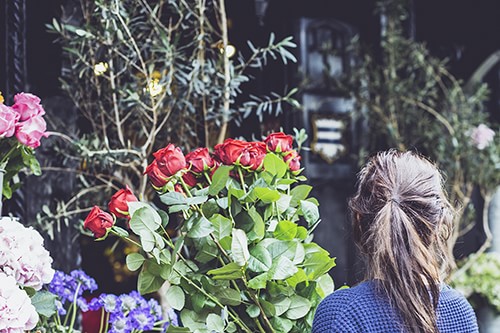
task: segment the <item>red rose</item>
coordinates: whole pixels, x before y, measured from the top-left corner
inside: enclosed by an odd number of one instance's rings
[[[284,134],[283,132],[278,132],[276,133],[271,133],[264,141],[270,151],[279,153],[282,152],[287,152],[291,150],[292,150],[293,139],[292,136]]]
[[[240,162],[243,166],[249,166],[252,170],[256,170],[260,168],[266,155],[266,144],[263,142],[250,142],[247,150],[248,152],[248,161],[242,158]],[[244,156],[247,157],[246,153]]]
[[[136,197],[127,185],[125,189],[121,189],[114,194],[111,199],[108,205],[109,211],[115,215],[115,216],[124,218],[129,217],[128,206],[127,202],[134,202],[139,200]]]
[[[193,173],[189,172],[187,173],[185,173],[182,177],[183,181],[189,186],[192,187],[196,186],[197,182],[197,178],[196,177]]]
[[[180,148],[176,147],[172,144],[168,144],[166,147],[159,150],[154,153],[153,154],[157,163],[158,168],[165,176],[170,177],[186,167],[186,161],[184,156]]]
[[[215,162],[212,157],[211,157],[207,148],[198,148],[185,156],[187,164],[191,166],[191,171],[197,173],[201,173],[210,169],[214,167]]]
[[[156,160],[152,160],[154,161],[149,165],[147,167],[144,173],[145,174],[147,174],[151,182],[155,187],[160,188],[164,186],[167,182],[169,177],[168,177],[161,172],[158,167],[157,162]]]
[[[93,233],[96,238],[100,238],[107,234],[107,229],[111,228],[114,224],[114,220],[111,214],[103,211],[98,206],[94,206],[86,218],[84,222],[84,228],[89,230]]]
[[[284,160],[289,167],[290,171],[295,172],[293,171],[298,171],[300,168],[300,162],[301,156],[294,150],[292,150],[284,156]]]
[[[244,141],[228,138],[221,144],[217,144],[214,148],[214,154],[222,164],[228,165],[232,165],[237,163],[241,159],[243,154],[247,153],[246,149],[249,147],[249,143]]]

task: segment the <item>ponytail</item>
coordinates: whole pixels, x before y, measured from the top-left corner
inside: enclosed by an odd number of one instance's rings
[[[442,190],[441,178],[437,169],[428,161],[413,153],[402,153],[394,151],[390,151],[376,155],[360,173],[357,192],[350,202],[350,207],[353,219],[354,235],[356,242],[367,258],[367,278],[375,280],[377,291],[386,296],[401,318],[401,322],[407,332],[438,333],[436,311],[439,298],[441,274],[447,262],[446,234],[451,223],[450,214],[443,213],[450,208]]]

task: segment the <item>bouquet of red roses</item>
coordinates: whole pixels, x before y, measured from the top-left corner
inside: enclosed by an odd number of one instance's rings
[[[211,154],[207,148],[199,148],[185,155],[180,149],[170,144],[154,153],[154,159],[145,172],[168,210],[164,211],[138,200],[128,188],[118,191],[109,203],[110,214],[95,206],[83,224],[89,229],[99,238],[107,237],[110,233],[136,243],[144,251],[127,255],[127,265],[130,270],[140,270],[138,288],[141,293],[155,292],[167,281],[170,285],[164,296],[171,307],[180,312],[181,321],[187,332],[310,332],[315,308],[323,297],[333,291],[333,281],[327,273],[336,264],[327,252],[312,241],[312,231],[320,220],[317,200],[309,197],[311,186],[299,183],[306,179],[301,174],[300,155],[293,147],[293,138],[283,133],[273,133],[261,142],[248,142],[230,139],[216,146]],[[127,217],[130,230],[126,230],[115,225],[116,217]],[[178,222],[175,236],[171,236],[166,230],[174,216]],[[131,238],[129,231],[137,236]]]

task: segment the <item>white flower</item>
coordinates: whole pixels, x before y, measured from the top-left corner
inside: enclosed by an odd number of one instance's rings
[[[39,318],[34,306],[33,306],[29,297],[25,291],[20,289],[16,283],[16,280],[12,277],[0,272],[0,333],[21,333],[35,328]],[[0,221],[1,224],[4,221]]]
[[[480,124],[479,126],[473,129],[470,135],[474,145],[480,150],[482,150],[485,148],[492,142],[495,135],[495,132],[487,126],[483,124]]]
[[[11,218],[0,218],[0,272],[13,277],[20,286],[27,287],[31,287],[39,291],[43,285],[48,283],[53,279],[54,271],[51,266],[52,260],[49,253],[43,246],[43,239],[37,231],[32,228],[28,228]]]

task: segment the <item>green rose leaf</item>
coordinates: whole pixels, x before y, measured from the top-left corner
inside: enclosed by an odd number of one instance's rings
[[[300,200],[300,207],[302,211],[304,217],[307,222],[309,227],[313,226],[316,222],[317,223],[320,217],[318,207],[313,203],[309,201],[304,200]]]
[[[142,265],[145,260],[145,259],[141,254],[137,253],[132,253],[128,255],[127,254],[126,260],[127,268],[131,271],[135,271],[139,269]]]
[[[294,324],[291,320],[284,318],[279,317],[275,317],[270,320],[272,325],[278,331],[276,332],[285,333],[289,333],[292,328]]]
[[[272,302],[275,308],[276,314],[276,316],[279,316],[286,312],[290,307],[292,300],[291,302],[291,298],[287,297],[281,297],[277,299],[273,299]]]
[[[269,153],[265,156],[264,161],[264,167],[265,171],[270,173],[271,175],[276,177],[277,178],[282,178],[285,174],[287,170],[288,169],[286,164],[283,160],[283,159],[277,156],[277,155],[273,153]]]
[[[294,239],[297,233],[298,225],[292,222],[285,220],[279,222],[274,232],[275,239],[276,238],[280,240],[290,240]]]
[[[280,198],[277,200],[276,204],[279,213],[283,213],[290,207],[290,203],[292,198],[290,195],[285,194],[281,194]]]
[[[57,296],[45,290],[41,290],[34,294],[32,298],[31,297],[31,302],[35,308],[37,313],[43,316],[48,318],[55,314],[57,310],[55,303]]]
[[[210,332],[214,332],[223,333],[224,331],[224,322],[222,318],[216,314],[210,313],[207,317],[206,322],[207,328],[208,328]]]
[[[248,242],[246,233],[243,230],[234,228],[232,231],[231,254],[232,258],[237,265],[241,266],[245,266],[249,260],[250,254],[248,248]]]
[[[280,199],[281,195],[279,191],[275,190],[265,187],[257,187],[253,190],[255,194],[262,202],[267,203],[271,203],[276,201]]]
[[[336,265],[335,262],[335,258],[330,258],[326,252],[316,252],[306,256],[303,265],[304,269],[310,280],[314,280],[320,276],[328,272],[332,268]]]
[[[199,330],[205,330],[206,328],[205,317],[201,314],[200,314],[188,309],[183,309],[180,314],[182,325],[188,328],[189,328],[189,332],[196,332]]]
[[[142,269],[138,277],[138,290],[140,294],[144,295],[152,292],[156,292],[163,284],[165,280],[161,276],[161,271],[162,267],[152,260],[147,260],[144,264]]]
[[[312,189],[312,186],[308,185],[297,185],[289,192],[292,197],[290,204],[290,206],[294,207],[298,206],[301,200],[305,200],[309,194]]]
[[[219,214],[215,214],[210,220],[214,228],[214,234],[217,240],[219,240],[223,239],[223,238],[231,235],[232,227],[232,221],[229,219]]]
[[[221,165],[223,166],[219,166],[212,177],[212,182],[209,188],[209,195],[215,196],[216,195],[226,186],[227,181],[229,177],[229,173],[232,168],[233,167],[229,166]]]
[[[325,274],[321,276],[317,279],[316,292],[323,298],[332,293],[333,293],[334,289],[334,282],[332,278],[329,274]]]
[[[248,287],[252,289],[258,290],[259,289],[265,289],[266,287],[267,282],[269,278],[268,273],[266,272],[261,274],[260,274],[248,281]]]
[[[208,236],[210,233],[214,231],[214,228],[211,222],[203,216],[200,216],[194,223],[192,227],[190,229],[187,234],[187,237],[194,238],[200,238]]]
[[[248,269],[254,272],[267,272],[271,268],[272,264],[272,258],[269,252],[263,245],[258,245],[251,249],[250,254],[251,254],[248,263]]]
[[[215,291],[215,297],[224,305],[233,306],[237,306],[242,303],[241,302],[241,296],[239,292],[237,290],[229,288],[221,288]]]
[[[207,274],[212,275],[213,275],[213,279],[230,280],[241,278],[245,275],[244,274],[241,266],[234,262],[232,262],[222,267],[217,269],[213,269],[208,271]]]
[[[293,264],[291,260],[283,256],[281,256],[274,260],[271,268],[269,272],[270,279],[279,280],[283,280],[295,274],[299,269]]]
[[[182,194],[178,192],[172,191],[173,192],[168,192],[161,195],[160,194],[160,199],[164,204],[168,206],[179,205],[187,205],[187,198]]]
[[[292,320],[296,320],[301,318],[305,316],[309,311],[311,307],[311,304],[309,300],[303,297],[296,295],[295,295],[290,298],[291,303],[289,308],[285,314],[286,317]]]
[[[252,318],[257,318],[260,314],[260,310],[258,306],[254,304],[252,304],[246,308],[246,311],[248,315]]]
[[[185,295],[183,291],[179,286],[174,285],[169,287],[165,295],[169,305],[174,309],[178,311],[182,310],[185,304]]]
[[[298,283],[304,282],[309,280],[307,276],[307,275],[302,268],[298,268],[298,271],[292,276],[287,279],[286,280],[289,285],[293,287],[296,287]]]

